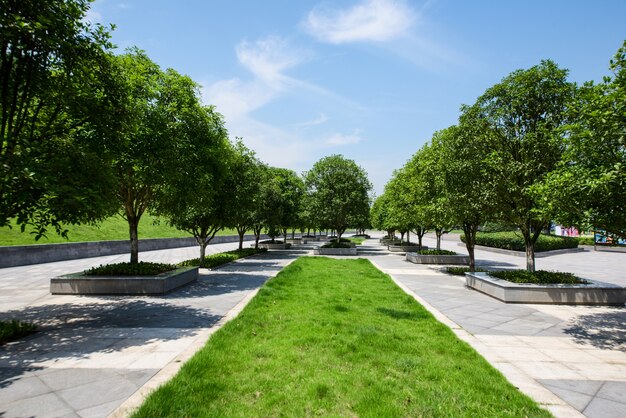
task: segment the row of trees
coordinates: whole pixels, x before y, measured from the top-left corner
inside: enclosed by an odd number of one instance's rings
[[[442,233],[455,226],[462,227],[471,261],[470,268],[474,269],[474,245],[478,227],[488,221],[502,222],[517,227],[525,240],[528,271],[535,271],[534,246],[540,234],[552,221],[585,229],[592,226],[626,239],[626,41],[611,62],[612,75],[599,84],[587,83],[580,87],[567,81],[567,72],[549,60],[529,69],[515,71],[489,89],[471,106],[462,106],[458,124],[438,132],[393,177],[373,206],[372,219],[373,226],[384,230],[415,231],[419,236],[426,229],[434,230],[440,239]]]
[[[286,236],[288,228],[331,228],[341,234],[348,225],[362,227],[368,220],[368,194],[371,187],[362,169],[340,156],[327,157],[319,162],[302,179],[294,171],[266,166],[239,140],[230,142],[222,117],[213,107],[202,105],[198,84],[172,69],[163,70],[142,51],[134,48],[115,56],[106,27],[87,24],[84,18],[89,6],[89,0],[39,1],[0,0],[0,105],[2,142],[0,148],[0,226],[9,225],[13,219],[22,227],[33,225],[39,238],[51,227],[66,235],[65,224],[94,223],[119,212],[128,221],[132,264],[138,261],[138,226],[146,210],[164,217],[174,226],[190,233],[197,239],[203,259],[206,246],[219,230],[226,227],[237,228],[241,249],[244,233],[253,230],[258,239],[264,227],[273,238],[281,233]]]

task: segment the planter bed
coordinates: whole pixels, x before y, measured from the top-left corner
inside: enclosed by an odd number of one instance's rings
[[[406,252],[406,260],[413,263],[418,264],[433,264],[456,265],[469,265],[469,256],[460,254],[454,255],[423,255],[416,252]]]
[[[420,250],[421,249],[428,249],[428,247],[427,246],[411,245],[398,245],[390,244],[387,249],[391,252],[396,252],[400,253],[409,252],[416,252]]]
[[[582,252],[586,249],[578,247],[579,248],[575,248],[563,249],[535,252],[535,258],[540,258],[547,257],[555,255],[571,253]],[[526,257],[525,251],[520,251],[504,249],[492,247],[488,247],[476,245],[475,248],[477,250],[487,251],[497,253],[515,256],[522,257]],[[465,243],[458,243],[459,246],[465,247]]]
[[[294,245],[298,245],[303,243],[303,239],[301,238],[290,238],[285,241],[288,243]]]
[[[349,256],[357,256],[357,250],[355,246],[350,248],[318,248],[314,249],[314,255],[328,255]]]
[[[258,244],[259,248],[264,248],[270,250],[283,250],[291,248],[292,244],[288,243],[260,243]],[[254,247],[254,243],[250,246]]]
[[[552,304],[583,305],[614,305],[619,306],[626,304],[626,288],[608,283],[584,279],[590,284],[518,284],[490,276],[486,273],[465,273],[466,285],[471,288],[507,303]]]
[[[97,295],[161,295],[169,292],[177,288],[198,280],[198,267],[181,267],[174,270],[154,276],[87,276],[82,273],[77,273],[60,276],[51,279],[50,290],[52,294]]]

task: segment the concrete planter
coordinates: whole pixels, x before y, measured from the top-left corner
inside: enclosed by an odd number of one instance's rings
[[[279,244],[277,243],[272,244],[270,243],[259,243],[259,248],[264,248],[270,250],[283,250],[291,248],[292,244],[288,243]]]
[[[581,305],[613,305],[620,306],[626,304],[626,288],[608,283],[584,279],[591,283],[585,285],[553,284],[519,284],[510,282],[490,276],[486,273],[465,273],[466,285],[474,289],[507,303],[552,304]]]
[[[294,238],[290,239],[287,239],[286,242],[293,245],[299,245],[303,243],[303,240],[300,238]]]
[[[415,252],[406,252],[406,260],[416,264],[432,264],[455,265],[469,265],[469,256],[463,255],[422,255]]]
[[[474,250],[479,250],[492,252],[502,254],[510,255],[520,257],[526,257],[525,251],[520,251],[504,249],[499,248],[476,245]],[[553,250],[547,251],[535,252],[535,258],[539,258],[548,257],[554,255],[581,252],[585,251],[585,249],[580,247],[576,247],[578,248],[573,248]],[[465,243],[462,242],[457,245],[465,247]]]
[[[390,244],[392,245],[388,245],[388,250],[391,252],[403,253],[408,252],[416,252],[420,250],[421,249],[427,249],[429,247],[424,246],[420,247],[419,245],[400,245]]]
[[[60,276],[51,279],[50,290],[52,294],[95,295],[162,295],[187,284],[197,281],[198,277],[198,267],[180,267],[175,270],[154,276],[86,276],[81,273],[77,273]]]
[[[347,256],[357,256],[357,250],[354,246],[350,248],[318,248],[314,249],[314,255],[326,255]]]

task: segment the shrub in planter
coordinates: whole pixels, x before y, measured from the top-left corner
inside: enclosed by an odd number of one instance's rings
[[[36,331],[36,326],[31,323],[14,320],[9,321],[0,321],[0,345],[17,339],[23,336],[28,335]]]
[[[588,284],[588,282],[578,277],[571,273],[540,270],[533,272],[529,272],[525,270],[506,270],[502,271],[489,272],[489,275],[497,278],[515,283],[549,284]]]
[[[281,240],[263,240],[265,241],[260,241],[259,244],[283,244],[285,243]]]
[[[525,251],[525,246],[523,238],[521,234],[516,232],[495,232],[491,233],[483,232],[479,232],[476,236],[476,244],[483,246],[518,251]],[[562,249],[575,248],[579,245],[577,238],[541,234],[538,239],[535,245],[535,252],[539,252]],[[465,237],[461,234],[461,240],[465,243]]]
[[[428,249],[424,249],[426,250],[421,250],[417,252],[418,254],[423,255],[457,255],[457,253],[452,251],[444,250]]]
[[[595,241],[594,237],[582,236],[578,237],[576,237],[577,242],[578,240],[578,245],[586,245],[591,246],[595,245]]]
[[[321,248],[351,248],[351,246],[349,243],[345,243],[342,238],[341,242],[332,241],[321,246]]]
[[[153,276],[176,269],[176,266],[171,264],[146,262],[132,263],[125,262],[119,263],[98,266],[84,271],[83,274],[87,276]]]
[[[264,248],[254,249],[256,248],[244,248],[240,250],[233,250],[205,256],[204,264],[200,264],[200,259],[198,258],[186,260],[177,265],[183,267],[188,266],[198,266],[204,268],[212,268],[242,258],[268,251]]]
[[[470,272],[470,268],[468,267],[449,266],[445,268],[445,271],[449,274],[461,276],[464,276],[466,272]],[[476,267],[478,268],[475,268],[475,272],[487,272],[488,270],[481,268]]]

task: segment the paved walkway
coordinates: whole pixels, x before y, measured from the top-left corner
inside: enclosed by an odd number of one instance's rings
[[[381,253],[374,240],[365,243],[370,246],[368,258],[406,290],[413,293],[419,301],[432,311],[439,320],[450,326],[457,335],[469,343],[516,386],[545,406],[557,417],[583,416],[602,418],[626,418],[626,307],[603,307],[506,304],[464,286],[464,279],[442,273],[439,268],[405,262],[403,256]],[[585,252],[537,259],[538,268],[571,271],[586,277],[622,284],[626,284],[626,254]],[[523,267],[526,259],[483,251],[478,251],[477,258],[483,266]],[[461,252],[455,242],[444,242],[443,247]],[[434,240],[425,239],[425,245],[435,245]]]
[[[198,282],[162,297],[96,297],[57,295],[49,295],[49,279],[59,274],[70,273],[113,261],[126,261],[127,255],[102,257],[0,269],[0,318],[18,318],[37,322],[41,331],[28,338],[0,347],[0,417],[105,417],[117,410],[120,416],[142,399],[141,395],[173,375],[184,361],[200,348],[228,313],[239,308],[267,280],[303,252],[271,252],[235,262],[216,270],[202,270]],[[191,247],[140,253],[140,260],[176,262],[197,256],[198,248]],[[236,248],[237,243],[209,245],[208,254]]]
[[[16,317],[38,321],[42,331],[26,339],[0,347],[0,416],[4,418],[29,416],[44,417],[86,417],[125,416],[132,407],[139,404],[145,394],[172,376],[224,321],[239,311],[262,284],[295,258],[308,253],[308,248],[294,251],[273,252],[243,260],[213,271],[203,270],[197,283],[163,297],[95,297],[53,296],[49,294],[49,279],[57,275],[81,270],[99,264],[126,260],[127,255],[103,257],[0,269],[0,318]],[[557,416],[626,417],[626,308],[530,305],[508,305],[464,287],[462,279],[441,273],[438,269],[406,262],[402,256],[388,253],[373,240],[368,240],[361,253],[386,272],[502,372],[516,386],[543,404]],[[538,268],[572,271],[586,277],[626,285],[626,254],[585,252],[537,259]],[[197,256],[197,247],[141,253],[141,260],[175,262]],[[505,267],[523,267],[525,259],[507,255],[477,251],[478,264]],[[207,248],[212,253],[235,248],[236,244],[218,244]],[[443,248],[462,250],[455,241],[445,240]],[[434,246],[434,241],[427,238],[425,244]]]

